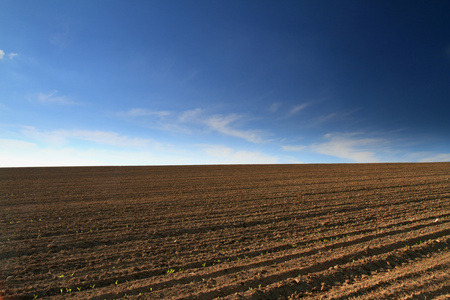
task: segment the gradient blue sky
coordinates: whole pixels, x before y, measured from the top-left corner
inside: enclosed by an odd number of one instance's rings
[[[0,166],[129,165],[264,163],[414,162],[450,160],[450,1],[260,1],[82,1],[32,1],[0,0]]]

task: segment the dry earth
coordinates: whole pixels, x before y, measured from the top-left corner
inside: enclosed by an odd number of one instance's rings
[[[450,163],[421,164],[275,165],[136,167],[24,168],[0,168],[0,293],[4,299],[207,299],[420,299],[450,299]]]

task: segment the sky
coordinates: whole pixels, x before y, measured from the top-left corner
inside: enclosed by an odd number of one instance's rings
[[[304,1],[164,0],[158,1],[70,0],[62,1],[0,0],[0,167],[112,165],[266,164],[410,162],[450,161],[450,1],[379,0],[375,1],[325,0]]]

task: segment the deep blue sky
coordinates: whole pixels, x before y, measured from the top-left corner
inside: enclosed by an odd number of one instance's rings
[[[0,166],[121,165],[252,163],[301,163],[450,161],[450,1],[440,1],[116,1],[0,1]]]

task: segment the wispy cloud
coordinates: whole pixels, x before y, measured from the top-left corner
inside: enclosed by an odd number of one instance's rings
[[[124,116],[131,117],[135,117],[152,116],[163,117],[171,115],[172,113],[168,111],[155,111],[146,109],[138,108],[133,108],[128,111],[119,113],[119,115]]]
[[[88,141],[97,144],[120,147],[143,148],[147,147],[151,145],[154,146],[159,144],[151,139],[138,138],[121,135],[115,132],[105,131],[73,130],[65,130],[41,131],[33,127],[28,126],[24,126],[21,131],[25,136],[34,140],[56,146],[61,146],[68,143],[74,139]]]
[[[302,145],[286,145],[282,146],[282,148],[283,151],[288,151],[297,152],[302,151],[307,149],[307,147]]]
[[[17,53],[12,53],[12,52],[7,54],[3,51],[5,50],[0,49],[0,60],[4,59],[6,57],[10,59],[12,59],[18,55]]]
[[[65,48],[69,43],[70,39],[70,25],[67,21],[62,27],[62,30],[54,34],[49,37],[49,42],[52,44],[61,48]]]
[[[420,162],[450,162],[450,153],[442,153],[440,154],[424,154],[422,158],[419,159]]]
[[[153,111],[137,108],[135,108],[120,114],[130,117],[141,117],[152,116],[156,117],[151,126],[163,130],[187,133],[191,133],[201,131],[205,132],[212,131],[225,135],[242,139],[254,143],[260,143],[265,142],[264,136],[269,134],[261,130],[246,129],[242,129],[240,125],[247,122],[245,115],[232,113],[228,114],[208,114],[204,109],[198,108],[190,110],[186,110],[181,112],[161,111]]]
[[[289,117],[294,115],[308,106],[307,105],[306,103],[298,105],[297,105],[291,108],[288,114]]]
[[[318,117],[312,122],[315,126],[323,124],[329,122],[336,122],[351,121],[352,119],[351,115],[355,113],[360,110],[360,108],[356,108],[356,109],[344,111],[342,112],[332,112]]]
[[[70,105],[78,105],[79,103],[70,100],[70,97],[65,95],[58,95],[57,96],[58,92],[57,90],[53,90],[52,92],[48,93],[39,93],[37,96],[38,101],[42,103],[49,104]]]
[[[243,117],[239,115],[235,114],[230,114],[228,115],[216,115],[210,116],[203,120],[203,123],[207,125],[211,129],[218,132],[226,135],[235,137],[240,138],[253,143],[259,143],[263,142],[262,132],[258,130],[243,130],[232,126],[232,123],[242,119]]]
[[[270,164],[279,162],[279,158],[275,156],[268,155],[260,152],[254,151],[236,150],[226,146],[216,145],[199,145],[204,153],[209,156],[212,163],[223,164]]]
[[[322,143],[314,144],[311,146],[311,150],[318,153],[340,158],[360,163],[380,162],[377,156],[377,152],[383,151],[382,146],[388,144],[387,140],[376,138],[361,138],[359,133],[352,133],[350,134],[327,134],[323,137],[329,141]]]
[[[269,111],[273,113],[277,112],[279,108],[281,105],[281,103],[280,102],[276,102],[276,103],[271,104],[269,108]]]
[[[184,111],[179,115],[178,122],[185,125],[194,124],[204,126],[207,130],[211,130],[229,136],[240,138],[253,143],[259,143],[263,142],[263,135],[262,131],[254,130],[246,130],[238,128],[234,123],[245,121],[243,115],[236,114],[234,113],[225,115],[219,114],[208,115],[204,110],[197,108],[198,109]]]

